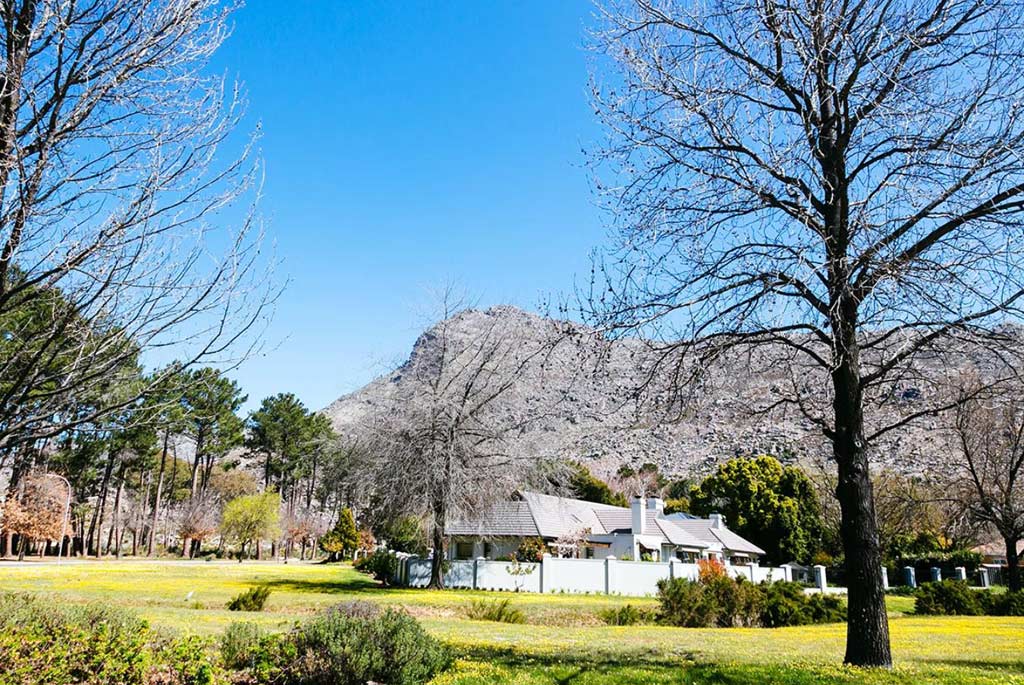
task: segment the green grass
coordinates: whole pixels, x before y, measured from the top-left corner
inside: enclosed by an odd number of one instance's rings
[[[655,600],[594,595],[549,595],[396,589],[383,589],[349,567],[334,565],[214,562],[75,562],[61,566],[28,563],[0,565],[0,589],[51,594],[55,601],[99,601],[132,607],[159,629],[214,635],[235,620],[255,620],[270,628],[282,630],[323,607],[346,599],[363,599],[403,607],[419,618],[430,632],[452,645],[460,657],[454,669],[437,679],[434,685],[475,685],[510,683],[521,685],[704,684],[774,683],[780,685],[835,683],[970,685],[986,683],[1024,683],[1024,619],[995,617],[913,617],[913,598],[888,597],[893,649],[897,665],[892,671],[874,672],[840,667],[846,628],[840,624],[779,629],[685,629],[655,626],[616,627],[603,625],[596,615],[602,609],[626,604],[653,606]],[[525,625],[467,620],[468,606],[480,599],[509,598],[513,607],[525,613]],[[240,615],[224,608],[229,599],[252,585],[266,585],[273,590],[264,612]]]

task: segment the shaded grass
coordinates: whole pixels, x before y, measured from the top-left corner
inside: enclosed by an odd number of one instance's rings
[[[836,624],[775,629],[686,629],[658,626],[606,626],[596,617],[599,610],[626,605],[654,607],[655,600],[597,595],[551,595],[382,588],[348,566],[301,563],[171,562],[124,561],[53,564],[0,564],[0,589],[51,594],[56,601],[75,602],[97,601],[131,607],[159,629],[215,635],[240,617],[224,608],[229,598],[254,585],[265,585],[274,589],[264,612],[244,616],[271,630],[285,630],[315,611],[342,600],[361,599],[403,607],[419,617],[429,632],[451,644],[461,657],[454,669],[435,682],[445,685],[478,685],[491,683],[604,685],[640,683],[776,683],[780,685],[831,683],[970,685],[986,683],[1024,684],[1024,619],[1001,617],[912,617],[913,597],[888,597],[893,650],[897,665],[893,671],[864,671],[841,667],[846,625]],[[526,615],[526,625],[467,620],[464,613],[474,600],[505,598]]]

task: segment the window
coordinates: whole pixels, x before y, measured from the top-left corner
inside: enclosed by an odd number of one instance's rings
[[[493,558],[493,547],[492,543],[488,542],[484,542],[483,547],[483,557],[489,559]]]
[[[473,557],[474,544],[471,542],[456,542],[455,558],[461,560],[472,559]]]

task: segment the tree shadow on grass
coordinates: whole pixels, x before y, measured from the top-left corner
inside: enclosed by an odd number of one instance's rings
[[[349,594],[373,592],[379,593],[389,591],[371,578],[350,578],[342,580],[323,580],[317,581],[283,578],[262,581],[260,584],[282,592],[316,593],[327,594]]]

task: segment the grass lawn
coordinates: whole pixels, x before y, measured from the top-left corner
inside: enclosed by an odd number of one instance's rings
[[[438,685],[472,685],[510,683],[525,685],[699,684],[922,683],[1024,683],[1024,618],[978,617],[916,617],[908,614],[914,605],[912,598],[890,597],[892,643],[897,667],[891,672],[870,672],[840,667],[845,636],[844,624],[778,629],[684,629],[652,626],[612,627],[601,624],[596,614],[600,609],[627,603],[653,605],[655,600],[587,595],[544,595],[393,589],[382,589],[347,566],[299,564],[212,562],[120,562],[54,564],[0,564],[0,589],[48,594],[74,602],[100,601],[134,608],[157,628],[215,635],[233,620],[255,620],[273,629],[286,629],[297,620],[329,604],[348,599],[364,599],[403,607],[419,618],[430,632],[452,645],[460,656],[455,668],[434,681]],[[528,616],[526,625],[513,625],[466,620],[465,607],[476,598],[507,597]],[[255,584],[265,584],[274,589],[264,613],[244,614],[226,611],[224,605],[233,595]]]

